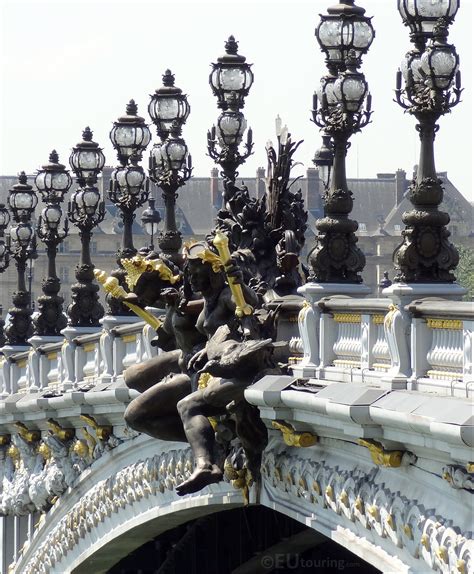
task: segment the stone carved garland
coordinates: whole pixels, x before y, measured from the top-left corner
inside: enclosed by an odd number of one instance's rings
[[[474,561],[473,541],[460,533],[459,529],[416,502],[391,491],[382,484],[376,483],[377,468],[367,474],[360,469],[345,470],[327,465],[324,461],[316,462],[281,452],[265,451],[262,467],[262,475],[267,485],[305,503],[310,513],[315,506],[335,513],[393,543],[396,547],[403,548],[412,556],[433,570],[447,574],[467,574],[473,571]],[[192,454],[189,448],[172,450],[125,467],[116,474],[96,484],[54,527],[41,545],[21,571],[25,574],[47,574],[96,526],[121,509],[154,495],[165,494],[172,498],[175,486],[190,476],[193,468]]]
[[[68,514],[59,521],[26,565],[21,568],[22,574],[46,574],[94,528],[119,510],[158,493],[173,492],[176,485],[189,477],[193,469],[193,462],[191,450],[186,448],[181,450],[172,450],[125,467],[116,474],[98,483],[77,502]]]
[[[30,442],[18,435],[12,437],[11,443],[0,446],[0,514],[21,516],[37,511],[48,511],[55,498],[63,494],[66,489],[73,484],[82,471],[105,452],[123,442],[112,434],[102,441],[95,433],[83,428],[84,439],[74,438],[67,440],[62,440],[50,433],[45,435],[41,441]]]
[[[266,450],[262,465],[262,475],[269,486],[288,495],[308,502],[310,513],[316,506],[333,512],[392,542],[396,547],[403,548],[414,558],[424,562],[434,571],[446,574],[466,574],[474,572],[474,541],[459,532],[458,528],[414,500],[410,500],[398,493],[392,493],[385,485],[374,482],[378,469],[368,474],[359,469],[343,470],[338,467],[331,467],[323,461],[317,462],[289,455],[284,451],[279,454]]]

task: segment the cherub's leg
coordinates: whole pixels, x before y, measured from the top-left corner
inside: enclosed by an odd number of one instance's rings
[[[178,411],[182,419],[185,433],[193,451],[195,463],[195,469],[191,477],[176,488],[178,495],[182,495],[198,491],[209,484],[221,481],[224,474],[217,464],[215,452],[215,433],[207,417],[225,414],[225,407],[230,401],[238,399],[242,396],[245,386],[239,385],[232,381],[220,380],[210,384],[206,389],[196,391],[178,402]]]
[[[124,380],[128,388],[137,390],[143,392],[150,388],[171,373],[180,373],[179,360],[182,354],[179,349],[163,353],[142,363],[131,366],[124,371]]]
[[[162,440],[186,442],[187,439],[183,429],[183,424],[177,410],[177,403],[191,392],[191,385],[190,378],[185,374],[178,374],[173,376],[167,381],[158,383],[142,393],[129,404],[124,414],[125,421],[131,428]]]

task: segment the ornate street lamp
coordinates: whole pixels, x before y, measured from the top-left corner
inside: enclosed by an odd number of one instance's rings
[[[156,127],[158,135],[162,141],[166,140],[170,132],[172,125],[176,123],[181,127],[185,124],[190,112],[190,106],[187,100],[187,96],[183,94],[181,89],[175,86],[175,77],[168,68],[162,77],[163,81],[163,86],[157,89],[154,94],[150,96],[151,100],[148,107],[149,114]]]
[[[349,6],[354,14],[350,15],[352,33],[350,46],[359,46],[359,51],[350,49],[343,65],[340,61],[340,53],[331,52],[335,42],[325,42],[326,36],[319,34],[318,40],[331,59],[328,65],[330,74],[322,79],[320,91],[313,98],[313,120],[324,132],[323,151],[316,154],[315,161],[322,160],[321,166],[329,168],[330,153],[333,158],[330,182],[325,194],[325,217],[316,221],[317,232],[316,245],[309,257],[313,272],[312,280],[321,283],[362,283],[360,274],[365,264],[365,257],[356,244],[357,240],[355,233],[358,227],[357,222],[348,218],[353,206],[352,194],[347,185],[345,161],[349,138],[368,124],[371,116],[371,97],[363,74],[358,71],[361,61],[361,55],[366,52],[373,38],[373,31],[368,18],[363,17],[364,10],[355,6],[351,0],[341,1],[340,6]],[[341,10],[335,14],[339,14],[341,30],[347,23],[347,14]],[[329,21],[336,27],[336,18],[332,17]],[[334,73],[336,69],[340,70],[337,79]],[[354,25],[358,21],[362,22],[360,26]],[[317,29],[321,32],[322,25]]]
[[[217,63],[212,63],[212,71],[209,78],[209,82],[214,95],[218,98],[218,107],[224,110],[226,110],[230,104],[235,105],[235,98],[237,101],[237,109],[243,108],[245,103],[245,98],[248,94],[254,80],[254,76],[251,68],[251,64],[246,63],[246,58],[238,53],[238,43],[231,34],[225,44],[225,54],[217,59]]]
[[[435,26],[439,18],[443,18],[447,26],[453,22],[459,8],[460,0],[398,0],[398,9],[406,26],[410,28],[410,39],[417,47],[421,51],[425,48],[426,42],[432,38]]]
[[[224,179],[224,200],[227,201],[232,195],[232,189],[238,176],[237,168],[252,154],[253,145],[251,128],[248,129],[244,153],[238,151],[247,127],[247,122],[241,110],[244,106],[246,97],[253,83],[254,77],[250,64],[246,63],[246,58],[238,53],[238,43],[231,35],[225,45],[226,54],[218,58],[217,63],[212,63],[213,68],[209,78],[209,82],[213,93],[218,98],[218,107],[223,110],[217,121],[217,126],[213,126],[207,133],[208,145],[208,155],[222,167],[221,175]]]
[[[315,153],[313,160],[314,165],[318,170],[320,178],[323,182],[325,190],[327,190],[329,185],[332,167],[334,159],[333,148],[330,135],[324,134],[322,137],[323,142],[320,148]]]
[[[39,313],[34,322],[34,334],[45,336],[59,336],[62,329],[66,328],[67,320],[63,313],[63,297],[59,296],[60,282],[56,270],[56,256],[58,246],[68,234],[68,223],[67,218],[61,226],[63,213],[60,204],[63,200],[73,181],[64,165],[60,164],[57,152],[53,150],[49,157],[49,163],[43,166],[36,176],[35,181],[36,186],[45,204],[37,223],[37,235],[46,245],[48,261],[48,268],[47,277],[43,280],[42,287],[43,295],[38,298],[38,305]]]
[[[434,139],[439,128],[437,121],[459,103],[462,91],[458,56],[454,47],[447,43],[448,25],[453,19],[459,6],[459,1],[440,0],[434,4],[415,0],[409,3],[399,0],[399,9],[405,24],[411,28],[411,39],[417,48],[408,52],[397,75],[396,96],[398,104],[419,121],[416,127],[421,139],[420,157],[416,176],[409,189],[409,197],[414,209],[403,214],[402,219],[406,226],[402,233],[403,241],[394,251],[394,263],[399,270],[395,282],[424,283],[454,282],[455,278],[452,272],[457,266],[459,258],[456,248],[448,240],[450,233],[446,227],[450,220],[449,214],[437,210],[443,199],[443,188],[436,172],[434,154]],[[443,17],[438,19],[433,27],[433,20],[442,12]],[[402,79],[405,85],[402,89]]]
[[[117,152],[118,158],[122,166],[126,166],[132,156],[140,158],[151,140],[151,133],[143,118],[137,115],[138,107],[133,99],[126,105],[126,115],[120,117],[113,125],[110,135],[110,139]]]
[[[69,325],[77,327],[92,327],[99,326],[99,320],[103,315],[103,308],[99,301],[98,293],[99,289],[98,285],[93,282],[94,276],[93,272],[94,268],[90,254],[90,243],[92,235],[92,229],[104,219],[105,213],[105,205],[96,186],[97,178],[105,163],[105,158],[97,143],[93,142],[91,128],[86,128],[83,133],[83,140],[73,148],[70,158],[70,164],[76,176],[76,180],[80,187],[73,194],[68,204],[68,219],[78,227],[82,246],[80,261],[75,271],[77,282],[71,287],[72,301],[67,310]]]
[[[3,318],[3,307],[0,303],[0,348],[4,346],[6,342],[4,331],[5,322]]]
[[[142,167],[138,165],[143,153],[151,139],[151,133],[143,118],[137,115],[138,110],[134,100],[130,100],[126,108],[126,114],[118,119],[114,124],[110,134],[111,141],[117,152],[117,156],[121,165],[112,172],[108,197],[119,210],[123,223],[122,244],[117,253],[117,262],[119,266],[111,275],[119,279],[120,285],[125,286],[125,273],[120,260],[133,257],[137,251],[134,246],[132,229],[136,210],[147,200],[149,193],[149,181]],[[107,297],[108,306],[107,313],[114,315],[128,315],[132,312],[113,297]]]
[[[0,273],[2,273],[7,269],[9,265],[10,255],[10,237],[8,234],[5,241],[5,231],[7,228],[10,221],[10,216],[8,211],[4,204],[0,202]]]
[[[344,70],[346,60],[350,54],[358,60],[360,66],[362,56],[367,53],[375,36],[375,32],[371,23],[371,18],[365,16],[365,9],[354,4],[354,0],[340,0],[338,4],[327,9],[328,15],[320,15],[321,21],[315,32],[316,37],[321,49],[326,55],[326,63],[329,70],[335,69],[339,71]]]
[[[70,166],[76,176],[76,181],[81,187],[88,184],[93,186],[97,181],[98,176],[104,167],[105,162],[105,158],[102,150],[96,142],[92,141],[92,133],[89,127],[86,127],[82,135],[83,139],[73,149],[69,159]]]
[[[148,198],[148,208],[142,211],[141,219],[141,223],[145,231],[150,238],[150,243],[148,248],[148,252],[154,252],[154,236],[158,228],[158,225],[161,221],[161,217],[159,211],[155,207],[155,198]]]
[[[176,207],[177,191],[191,178],[192,168],[192,161],[186,144],[181,135],[182,127],[190,114],[190,106],[185,95],[182,90],[174,86],[174,75],[168,69],[163,76],[163,87],[157,90],[150,101],[149,112],[161,141],[154,145],[150,153],[149,164],[149,175],[151,180],[162,189],[165,206],[165,215],[164,228],[158,239],[158,246],[165,257],[180,265],[183,260],[180,254],[182,243],[181,234],[177,228],[176,221]]]
[[[18,183],[9,191],[8,202],[15,223],[10,230],[10,236],[12,244],[9,250],[16,263],[18,275],[17,291],[13,294],[13,308],[9,309],[10,321],[5,331],[7,344],[14,345],[28,345],[28,340],[33,334],[31,315],[31,297],[26,285],[26,270],[28,260],[35,256],[34,231],[31,222],[31,218],[37,204],[38,199],[33,190],[32,186],[28,184],[25,172],[21,172],[18,179]]]
[[[166,141],[161,144],[159,156],[154,156],[151,172],[155,182],[162,189],[165,208],[164,228],[158,238],[158,246],[165,257],[180,265],[182,259],[180,254],[182,243],[182,238],[176,223],[176,206],[177,192],[190,178],[192,174],[192,159],[187,146],[181,135],[181,127],[177,121],[171,127],[170,134]]]

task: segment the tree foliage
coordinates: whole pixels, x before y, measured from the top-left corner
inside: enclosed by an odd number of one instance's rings
[[[457,247],[459,254],[459,263],[456,272],[457,281],[462,286],[469,290],[465,297],[466,300],[474,300],[474,251],[468,247],[457,245]]]

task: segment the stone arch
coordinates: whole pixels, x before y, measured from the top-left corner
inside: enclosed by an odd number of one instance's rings
[[[25,548],[13,571],[22,574],[48,574],[54,572],[104,572],[118,559],[162,532],[192,519],[244,505],[242,494],[226,482],[214,485],[195,495],[183,498],[176,497],[174,487],[192,470],[192,456],[188,445],[181,443],[160,443],[144,435],[126,441],[103,455],[83,472],[78,481],[61,496],[38,527],[29,546]],[[298,521],[327,537],[382,571],[421,571],[438,559],[445,560],[447,566],[460,560],[461,540],[456,527],[448,545],[440,539],[446,528],[440,519],[424,509],[417,500],[407,500],[400,506],[400,498],[383,479],[390,476],[390,469],[374,472],[371,464],[352,463],[349,468],[339,451],[326,450],[326,460],[319,457],[316,449],[293,449],[272,440],[265,454],[262,467],[263,479],[257,502],[255,489],[251,490],[250,502],[260,504]],[[418,528],[433,523],[429,536],[420,537],[414,527],[410,527],[410,516],[418,509],[421,514],[417,522]],[[464,549],[462,559],[466,562],[469,552]],[[438,547],[447,549],[434,556]],[[403,536],[410,539],[410,544],[405,543]]]

